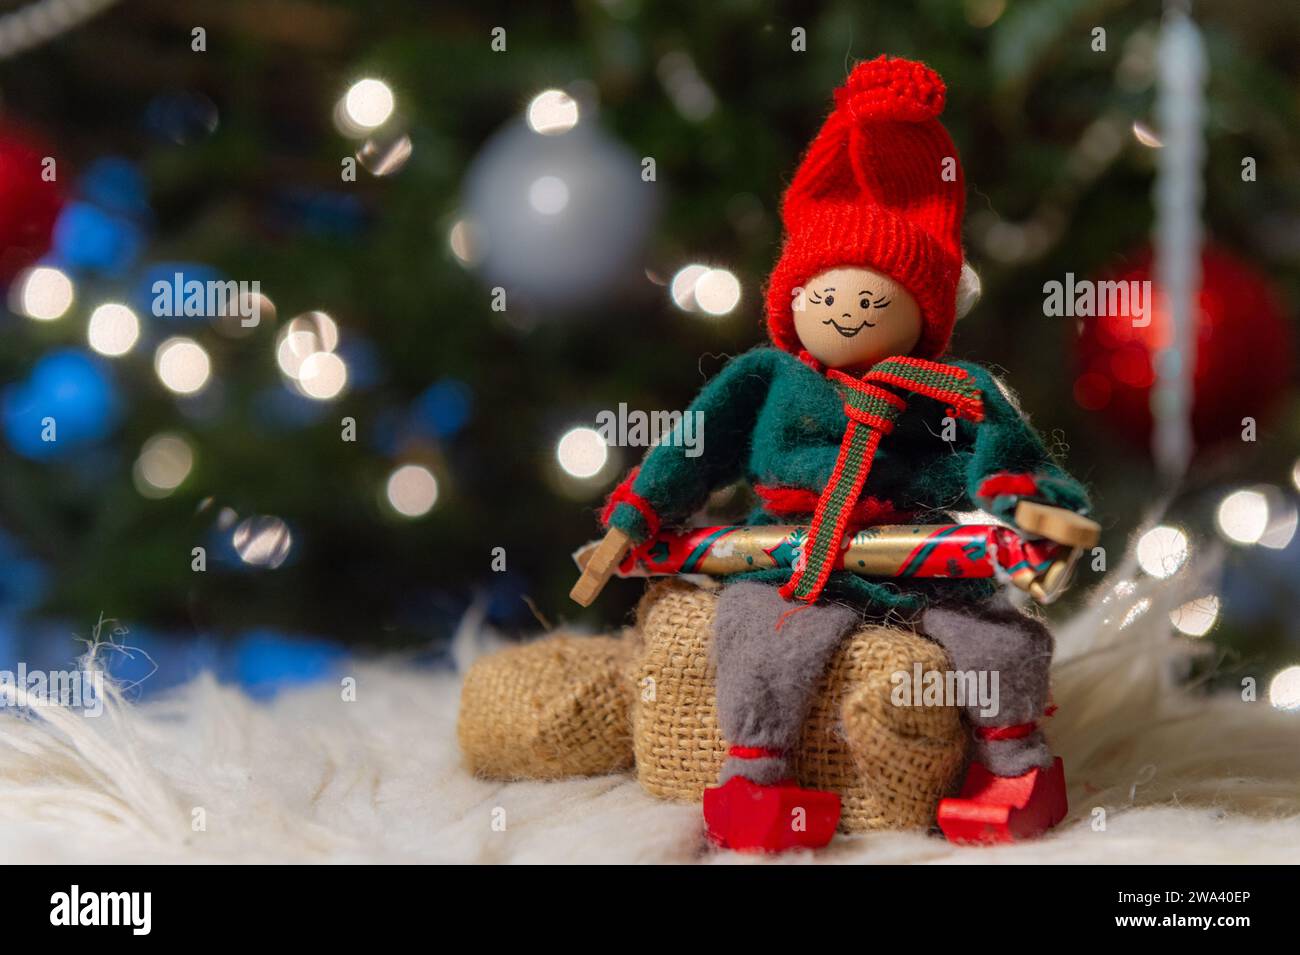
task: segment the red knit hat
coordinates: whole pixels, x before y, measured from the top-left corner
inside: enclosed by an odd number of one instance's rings
[[[907,288],[920,305],[924,331],[914,354],[933,359],[945,351],[955,319],[955,296],[962,263],[960,233],[965,201],[964,178],[954,144],[937,118],[944,108],[946,89],[941,77],[922,63],[884,56],[856,65],[844,86],[835,91],[835,107],[807,151],[783,199],[781,214],[788,238],[770,278],[767,299],[769,335],[777,346],[797,354],[801,347],[793,326],[793,291],[815,275],[834,266],[862,266],[884,273]]]

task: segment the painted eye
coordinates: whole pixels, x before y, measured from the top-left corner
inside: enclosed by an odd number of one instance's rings
[[[834,302],[834,296],[831,294],[826,294],[824,301],[828,306],[833,306]]]
[[[871,301],[865,297],[860,300],[860,308],[865,310],[871,308]]]

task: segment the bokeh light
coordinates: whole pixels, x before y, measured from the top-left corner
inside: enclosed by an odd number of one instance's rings
[[[1219,616],[1220,602],[1218,596],[1210,595],[1187,602],[1169,613],[1170,620],[1175,629],[1184,635],[1197,637],[1204,636],[1215,624]]]
[[[97,307],[92,313],[88,324],[87,337],[91,348],[102,355],[113,357],[124,355],[131,350],[139,339],[140,331],[140,323],[135,313],[127,306],[116,303],[106,303]]]
[[[557,89],[548,89],[536,95],[529,104],[526,115],[528,125],[535,132],[546,135],[557,135],[568,131],[575,127],[579,120],[579,104],[565,91]]]
[[[557,443],[556,456],[561,469],[570,476],[583,479],[594,477],[604,468],[609,456],[609,450],[603,437],[594,429],[587,427],[575,427],[564,434]]]
[[[244,519],[236,525],[232,535],[232,543],[241,560],[251,566],[275,569],[282,565],[289,555],[292,548],[292,535],[284,521],[274,516],[263,515]]]
[[[281,334],[276,350],[276,360],[281,371],[289,378],[296,381],[299,376],[302,364],[319,350],[319,341],[312,333],[304,331],[292,332],[287,329]]]
[[[1146,531],[1139,539],[1136,546],[1136,558],[1141,569],[1151,576],[1163,579],[1171,576],[1183,566],[1189,555],[1190,547],[1186,534],[1178,528],[1161,525]]]
[[[155,354],[155,371],[165,387],[178,394],[187,395],[196,393],[203,389],[209,380],[211,372],[210,359],[205,349],[194,340],[184,336],[175,336],[160,344]]]
[[[1268,528],[1269,511],[1266,495],[1255,489],[1243,489],[1231,493],[1222,500],[1216,512],[1216,520],[1219,530],[1225,538],[1235,543],[1246,545],[1258,543]]]
[[[331,352],[337,348],[340,338],[338,325],[330,315],[322,311],[316,310],[301,314],[290,321],[286,327],[290,333],[307,332],[313,335],[319,343],[319,350]]]
[[[452,226],[448,234],[449,245],[456,259],[463,265],[469,267],[477,265],[482,260],[483,244],[481,232],[472,221],[465,219],[459,219]]]
[[[348,121],[362,129],[373,129],[380,126],[390,118],[395,108],[395,99],[392,89],[383,81],[373,78],[365,78],[354,83],[345,94],[343,101],[343,109]]]
[[[1267,526],[1259,541],[1260,546],[1281,551],[1289,546],[1296,535],[1298,519],[1296,505],[1284,496],[1279,489],[1271,487],[1264,493],[1269,501]]]
[[[276,348],[276,360],[281,371],[289,379],[300,384],[304,365],[313,356],[319,353],[331,353],[338,347],[340,336],[337,324],[327,313],[320,311],[311,311],[295,317],[279,333]],[[330,373],[331,366],[317,364],[316,373],[323,371]]]
[[[182,484],[191,472],[193,465],[193,450],[185,438],[173,433],[161,433],[146,441],[134,465],[133,476],[137,490],[145,497],[154,498],[166,497]]]
[[[1270,704],[1279,709],[1289,710],[1300,709],[1300,665],[1294,665],[1286,668],[1277,673],[1270,682],[1268,693]]]
[[[339,397],[347,383],[347,366],[339,356],[331,352],[319,351],[308,356],[302,363],[299,369],[298,384],[303,394],[317,400],[328,400]]]
[[[1137,142],[1146,147],[1151,148],[1163,148],[1163,143],[1159,136],[1145,123],[1139,120],[1134,120],[1131,127],[1132,133]]]
[[[731,312],[739,302],[741,294],[740,283],[736,276],[727,269],[715,268],[707,271],[695,282],[693,292],[696,303],[700,309],[711,315],[720,316]]]
[[[377,177],[392,175],[400,171],[409,160],[413,152],[413,147],[410,137],[404,133],[393,136],[377,136],[367,139],[356,152],[356,158],[371,174]]]
[[[386,486],[386,498],[391,507],[400,515],[411,518],[417,518],[426,514],[432,509],[438,498],[438,484],[435,476],[428,468],[417,464],[407,464],[399,467],[390,474]]]
[[[15,312],[40,321],[50,321],[62,317],[70,308],[76,296],[71,279],[59,269],[47,266],[37,266],[26,270],[15,279],[12,286],[11,307]]]
[[[697,311],[698,307],[695,296],[695,288],[700,279],[711,270],[702,264],[690,264],[679,270],[673,277],[670,284],[670,293],[674,302],[680,309],[690,312]]]

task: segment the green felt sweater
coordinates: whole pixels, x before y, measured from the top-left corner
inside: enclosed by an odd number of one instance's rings
[[[703,505],[711,492],[742,479],[759,488],[800,489],[819,496],[832,474],[848,422],[840,393],[824,376],[790,353],[763,345],[734,358],[697,396],[687,413],[702,412],[703,438],[699,456],[689,456],[682,441],[667,438],[648,453],[630,487],[666,528],[680,524]],[[893,431],[882,439],[862,494],[905,515],[888,522],[942,523],[950,512],[981,508],[1008,522],[1021,496],[1082,512],[1089,508],[1085,489],[1054,462],[1038,437],[990,373],[974,363],[950,362],[972,374],[982,396],[983,421],[956,420],[954,441],[946,407],[937,400],[912,393]],[[876,612],[915,611],[938,599],[978,600],[991,594],[997,585],[989,580],[872,580],[837,570],[826,585],[825,597],[867,604]],[[642,543],[650,531],[645,514],[630,503],[618,503],[608,514],[608,522]],[[811,514],[774,513],[760,505],[745,523],[807,523]],[[732,577],[783,584],[790,577],[789,569],[773,569]]]

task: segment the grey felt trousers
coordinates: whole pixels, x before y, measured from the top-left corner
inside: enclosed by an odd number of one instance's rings
[[[740,775],[762,785],[793,778],[788,756],[796,747],[818,683],[839,643],[862,622],[863,612],[842,604],[820,602],[809,605],[785,601],[775,586],[746,580],[725,587],[719,596],[712,649],[717,675],[717,707],[720,728],[729,745],[770,750],[774,755],[752,758],[727,757],[718,782]],[[1042,623],[1018,611],[1003,595],[981,603],[931,607],[919,619],[923,633],[946,648],[954,671],[997,671],[999,708],[991,715],[973,702],[963,708],[968,721],[975,727],[1000,727],[1036,722],[1046,705],[1053,640]],[[1040,730],[1017,739],[987,741],[976,734],[974,758],[999,776],[1015,776],[1052,761]]]

